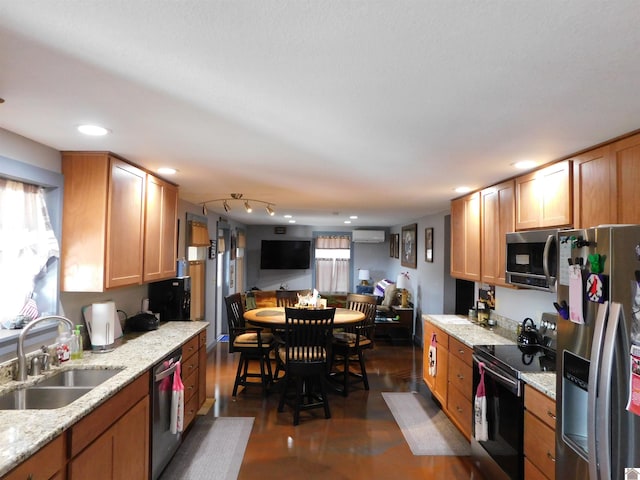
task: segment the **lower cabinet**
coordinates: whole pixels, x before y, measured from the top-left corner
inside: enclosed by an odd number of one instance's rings
[[[555,422],[556,418],[555,401],[526,384],[525,389],[524,445],[525,465],[525,480],[555,480]]]
[[[79,422],[70,429],[68,434],[71,459],[68,468],[69,480],[81,480],[90,478],[94,480],[148,478],[149,472],[149,374],[146,373]]]
[[[448,360],[449,340],[449,335],[434,325],[426,321],[424,323],[424,338],[423,359],[423,379],[429,388],[434,398],[440,402],[442,408],[447,409]],[[435,376],[429,372],[429,354],[432,338],[434,338],[436,345],[436,361]]]
[[[65,435],[63,434],[53,440],[35,454],[4,476],[2,480],[23,480],[27,479],[62,480],[66,478],[65,472],[66,460],[66,452]]]
[[[184,393],[184,428],[186,429],[195,418],[198,411],[203,404],[206,398],[206,330],[197,335],[183,345],[182,378],[185,390]]]

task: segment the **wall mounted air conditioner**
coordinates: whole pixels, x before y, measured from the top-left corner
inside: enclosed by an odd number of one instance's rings
[[[352,233],[352,241],[356,243],[383,243],[385,240],[385,234],[384,230],[353,230]]]

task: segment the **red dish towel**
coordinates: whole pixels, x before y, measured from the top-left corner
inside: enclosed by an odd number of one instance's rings
[[[484,363],[480,362],[478,366],[480,374],[480,381],[476,392],[474,406],[474,416],[475,422],[474,436],[477,441],[484,441],[488,440],[488,430],[487,411],[486,396],[484,378]]]
[[[428,369],[429,375],[435,377],[437,370],[437,349],[436,334],[433,332],[429,349],[429,365]]]
[[[181,380],[180,367],[180,362],[177,362],[175,371],[173,377],[172,397],[170,430],[172,434],[175,434],[183,431],[184,409],[184,386]]]

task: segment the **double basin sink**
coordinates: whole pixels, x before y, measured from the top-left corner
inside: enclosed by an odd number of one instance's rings
[[[0,410],[50,409],[61,408],[71,403],[120,372],[123,368],[111,368],[109,369],[76,369],[62,370],[51,376],[35,384],[15,389],[0,396]]]

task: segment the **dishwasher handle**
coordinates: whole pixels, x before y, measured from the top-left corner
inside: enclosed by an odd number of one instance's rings
[[[172,363],[167,369],[163,370],[155,375],[154,380],[156,382],[158,382],[168,377],[174,373],[177,368],[178,365],[182,358],[181,356],[180,358],[173,362]]]
[[[486,362],[483,362],[481,358],[472,353],[472,357],[474,362],[474,366],[480,363],[484,363],[484,370],[497,381],[514,393],[519,398],[522,394],[522,388],[521,383],[518,379],[510,378],[487,366]]]

